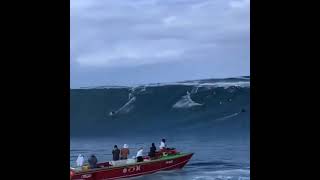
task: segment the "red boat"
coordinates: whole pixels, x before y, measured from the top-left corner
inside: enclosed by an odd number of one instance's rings
[[[146,156],[143,162],[123,163],[125,164],[112,165],[108,162],[100,163],[98,164],[98,168],[91,169],[87,169],[81,168],[83,169],[77,170],[72,168],[70,171],[70,180],[111,180],[125,178],[140,176],[153,173],[160,171],[170,170],[183,168],[191,158],[193,155],[193,153],[185,153],[177,152],[174,150],[170,150],[168,151],[162,151],[157,153],[156,158],[152,159]]]

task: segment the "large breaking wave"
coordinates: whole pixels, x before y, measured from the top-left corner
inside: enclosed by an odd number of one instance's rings
[[[165,134],[175,134],[179,133],[190,134],[230,134],[249,133],[250,115],[250,77],[241,77],[239,78],[217,79],[211,79],[171,83],[153,84],[130,87],[128,86],[107,86],[72,89],[71,92],[70,116],[71,122],[71,136],[101,136],[133,134],[137,132],[142,133]]]

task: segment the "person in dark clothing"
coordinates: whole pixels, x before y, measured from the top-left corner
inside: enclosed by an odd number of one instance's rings
[[[137,157],[137,162],[143,162],[143,158],[144,157],[141,156]]]
[[[89,159],[88,160],[89,165],[91,169],[96,168],[97,168],[97,161],[98,161],[95,155],[91,155]]]
[[[113,157],[113,161],[116,161],[120,159],[120,151],[117,146],[118,145],[115,145],[113,151],[112,150]]]
[[[156,147],[154,143],[152,143],[152,147],[151,145],[149,155],[150,158],[154,158],[155,156],[156,151]]]

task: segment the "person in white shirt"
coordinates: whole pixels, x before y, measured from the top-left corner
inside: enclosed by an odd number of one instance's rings
[[[143,148],[142,147],[140,148],[139,149],[136,156],[137,160],[137,162],[142,162],[143,160]]]
[[[162,139],[162,141],[160,143],[159,149],[162,150],[166,149],[166,146],[165,139]]]
[[[83,155],[79,154],[79,155],[76,161],[77,166],[80,167],[82,166],[84,162],[84,158]]]

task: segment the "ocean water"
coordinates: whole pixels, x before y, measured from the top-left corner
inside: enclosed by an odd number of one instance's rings
[[[71,110],[71,136],[70,163],[73,167],[79,152],[87,157],[91,154],[95,154],[100,162],[110,160],[112,148],[116,144],[121,147],[125,143],[132,147],[130,156],[136,155],[136,148],[143,147],[147,152],[152,142],[158,144],[162,138],[166,138],[168,146],[173,147],[180,151],[195,153],[187,165],[180,170],[161,172],[133,179],[150,180],[168,180],[172,179],[195,180],[233,180],[250,179],[250,77],[239,77],[241,78],[213,79],[162,84],[153,84],[130,87],[113,87],[109,86],[78,89],[71,89]]]

